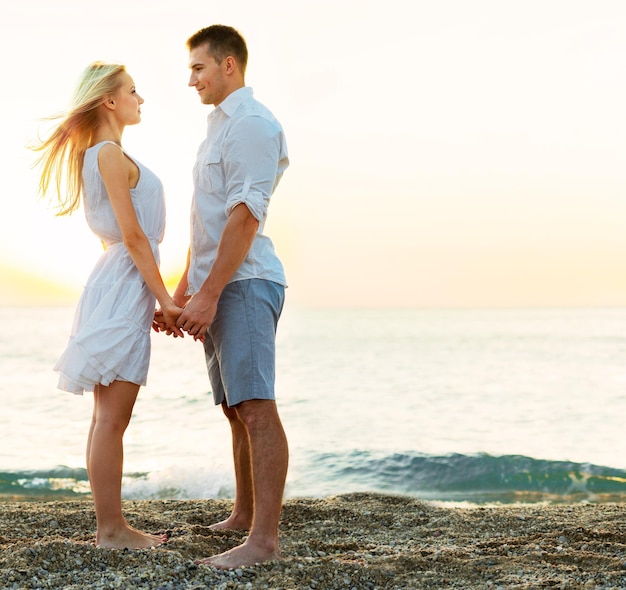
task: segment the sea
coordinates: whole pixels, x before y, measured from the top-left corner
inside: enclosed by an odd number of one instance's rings
[[[626,502],[626,309],[313,309],[287,304],[280,322],[277,343],[277,401],[290,446],[290,464],[284,497],[322,497],[357,492],[372,492],[415,497],[431,502],[459,505],[526,503]],[[83,453],[92,409],[92,395],[76,396],[56,389],[57,377],[52,368],[67,342],[73,315],[72,307],[0,307],[0,501],[58,500],[90,497]],[[230,432],[220,408],[213,405],[201,343],[154,333],[148,385],[141,389],[125,439],[124,499],[183,499],[232,498],[234,493]]]

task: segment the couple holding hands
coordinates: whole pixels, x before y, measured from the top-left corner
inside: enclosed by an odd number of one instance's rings
[[[270,111],[256,100],[244,81],[248,54],[244,38],[232,27],[213,24],[188,38],[190,81],[204,104],[215,106],[208,116],[207,136],[199,148],[194,169],[194,192],[191,210],[191,237],[186,269],[172,297],[168,292],[159,271],[159,247],[165,228],[164,188],[156,175],[124,151],[121,142],[125,126],[140,123],[142,99],[124,65],[96,62],[87,67],[78,83],[70,109],[46,139],[33,149],[41,152],[41,193],[56,192],[60,215],[74,212],[82,201],[88,225],[106,247],[91,273],[77,307],[69,343],[56,365],[60,389],[79,394],[93,390],[95,407],[87,441],[86,465],[97,517],[96,545],[109,548],[150,548],[166,542],[166,537],[135,530],[122,514],[123,437],[141,385],[145,385],[149,365],[151,328],[176,336],[190,335],[203,343],[214,403],[221,405],[231,427],[236,489],[231,516],[212,527],[250,531],[243,544],[221,554],[196,561],[226,570],[280,558],[278,527],[288,463],[288,444],[274,400],[275,336],[286,286],[283,268],[263,230],[270,198],[289,163],[283,130]]]

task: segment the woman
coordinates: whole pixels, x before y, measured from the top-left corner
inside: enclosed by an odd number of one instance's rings
[[[162,183],[152,172],[123,151],[121,141],[125,126],[140,123],[140,105],[145,101],[137,94],[133,80],[123,66],[97,62],[90,65],[80,78],[71,109],[43,142],[33,149],[42,153],[37,162],[41,165],[40,192],[45,195],[54,185],[60,215],[73,213],[80,205],[81,194],[88,224],[106,248],[90,275],[78,305],[68,346],[54,368],[60,375],[58,388],[77,394],[94,391],[94,409],[86,450],[87,470],[94,502],[97,522],[96,545],[109,548],[148,548],[165,542],[165,537],[144,533],[129,526],[122,513],[121,484],[123,465],[123,438],[140,386],[145,385],[150,355],[150,331],[157,299],[163,314],[163,320],[175,335],[184,335],[174,325],[182,310],[175,305],[165,287],[158,268],[158,245],[162,239],[166,220]]]

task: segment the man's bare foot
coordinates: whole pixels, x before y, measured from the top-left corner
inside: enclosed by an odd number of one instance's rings
[[[238,517],[232,514],[227,519],[209,526],[209,528],[213,530],[238,530],[245,531],[249,530],[251,524],[250,520],[242,517]]]
[[[253,543],[252,544],[249,539],[241,545],[218,555],[202,559],[196,560],[195,563],[199,565],[208,565],[220,569],[234,569],[241,567],[257,565],[268,561],[281,559],[280,551],[278,547],[274,549],[270,549],[266,546],[260,546]]]
[[[153,535],[139,531],[128,526],[118,530],[114,533],[106,534],[97,533],[96,538],[96,545],[99,547],[117,549],[142,549],[154,547],[167,543],[167,535]]]

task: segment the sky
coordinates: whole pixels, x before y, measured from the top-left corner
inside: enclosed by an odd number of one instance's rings
[[[182,271],[187,248],[192,167],[211,107],[201,104],[188,82],[186,39],[199,28],[216,23],[235,25],[247,39],[250,56],[246,82],[280,120],[287,135],[291,164],[272,199],[267,229],[287,270],[288,301],[296,305],[328,307],[433,307],[626,306],[626,3],[621,0],[342,0],[233,0],[219,3],[202,0],[110,0],[105,4],[82,0],[20,0],[0,19],[0,58],[4,80],[0,118],[1,214],[0,219],[0,305],[73,304],[102,247],[87,228],[82,211],[62,219],[37,194],[38,176],[28,147],[43,129],[42,119],[66,108],[81,70],[94,59],[125,63],[144,100],[141,124],[125,129],[124,148],[159,175],[165,186],[168,216],[165,239],[161,246],[163,274],[174,283]]]

